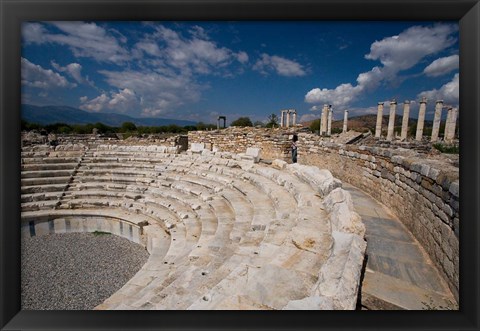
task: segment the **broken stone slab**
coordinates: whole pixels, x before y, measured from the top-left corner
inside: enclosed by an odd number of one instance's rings
[[[357,234],[363,237],[365,233],[365,227],[361,220],[360,215],[354,211],[353,202],[350,193],[340,188],[336,188],[326,196],[323,202],[326,211],[330,214],[330,218],[333,230],[344,232]]]
[[[305,182],[309,184],[319,193],[322,198],[324,197],[333,190],[342,186],[342,182],[334,177],[329,170],[323,169],[319,169],[318,167],[302,165],[297,163],[286,165],[287,169]]]
[[[261,148],[258,148],[251,147],[247,148],[245,155],[253,157],[255,163],[258,163],[260,159],[261,153]]]
[[[282,160],[276,159],[272,161],[272,167],[280,170],[284,170],[286,168],[287,164],[288,163]]]
[[[367,242],[360,236],[356,234],[332,231],[332,237],[334,238],[333,253],[321,269],[317,288],[314,295],[329,297],[333,298],[333,308],[337,309],[354,310],[357,302],[360,279]]]

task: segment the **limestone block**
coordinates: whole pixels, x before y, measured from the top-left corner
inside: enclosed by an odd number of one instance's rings
[[[253,157],[255,163],[258,163],[260,159],[261,153],[261,148],[258,148],[251,147],[247,148],[245,155]]]
[[[205,144],[203,143],[191,143],[191,147],[190,150],[194,153],[201,153],[204,149],[205,148]]]
[[[342,186],[342,182],[338,179],[334,178],[330,171],[313,166],[307,166],[296,163],[287,165],[287,169],[301,179],[312,186],[319,193],[321,197],[323,197],[330,193],[334,189]]]
[[[361,217],[354,211],[353,202],[350,193],[340,188],[336,188],[328,195],[324,199],[324,204],[326,211],[330,214],[330,218],[332,225],[332,230],[358,234],[363,237],[365,233],[365,227],[361,220]]]
[[[449,191],[451,194],[458,198],[459,196],[459,180],[456,180],[450,184]]]
[[[272,167],[280,170],[284,170],[286,168],[287,164],[288,163],[282,160],[276,159],[272,161]]]
[[[318,286],[315,294],[321,296],[332,297],[334,309],[340,309],[355,310],[363,261],[366,248],[366,243],[363,238],[355,234],[349,234],[341,232],[332,231],[332,235],[334,239],[334,244],[332,256],[329,259],[321,268]]]

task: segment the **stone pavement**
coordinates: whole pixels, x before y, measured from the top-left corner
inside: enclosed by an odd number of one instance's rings
[[[388,310],[397,309],[419,310],[458,309],[453,298],[447,286],[420,245],[404,225],[390,213],[387,208],[362,191],[344,182],[342,187],[350,192],[356,210],[361,216],[366,228],[367,250],[367,259],[360,300],[362,309]]]

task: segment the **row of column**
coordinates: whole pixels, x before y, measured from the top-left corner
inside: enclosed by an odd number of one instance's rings
[[[293,120],[292,126],[296,126],[296,117],[297,115],[296,110],[292,109],[288,109],[290,110],[281,110],[281,127],[287,127],[287,129],[290,125],[290,114],[292,114]]]
[[[444,140],[448,142],[452,141],[455,135],[456,123],[458,112],[458,108],[448,107],[448,111],[447,116],[444,135]],[[431,139],[432,142],[438,141],[442,110],[444,108],[442,100],[438,100],[436,103]],[[415,139],[418,141],[422,141],[426,109],[426,98],[422,98],[420,102],[419,112]],[[394,134],[395,115],[397,102],[393,99],[390,103],[390,109],[389,120],[387,130],[387,135],[386,140],[393,140]],[[405,140],[407,137],[409,116],[410,110],[410,101],[405,101],[404,105],[401,134],[400,139]],[[380,138],[382,126],[383,116],[384,102],[379,102],[377,110],[377,119],[376,124],[375,137]]]

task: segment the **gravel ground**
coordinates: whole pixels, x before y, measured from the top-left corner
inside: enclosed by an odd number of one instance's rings
[[[67,233],[32,237],[22,239],[22,309],[27,310],[90,310],[101,303],[124,285],[143,265],[147,260],[149,255],[145,248],[126,239],[111,234],[95,235],[91,233]]]

